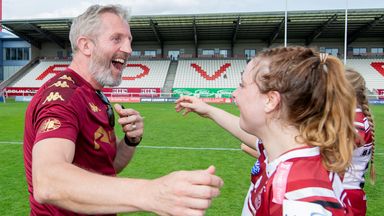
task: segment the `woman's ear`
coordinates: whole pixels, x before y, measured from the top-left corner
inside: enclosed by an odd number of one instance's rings
[[[83,54],[87,56],[91,55],[94,45],[94,44],[89,38],[84,36],[80,36],[77,40],[77,43],[79,51],[83,53]]]
[[[281,100],[281,96],[279,92],[275,91],[271,91],[266,94],[265,103],[264,108],[265,106],[265,112],[267,112],[268,113],[273,111],[278,108],[279,105]]]

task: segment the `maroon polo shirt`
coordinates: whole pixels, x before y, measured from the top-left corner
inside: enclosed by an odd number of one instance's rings
[[[32,173],[32,150],[34,145],[39,141],[49,138],[62,138],[67,139],[73,142],[75,146],[75,155],[72,163],[76,166],[94,173],[111,176],[115,176],[116,172],[113,166],[113,162],[116,155],[116,140],[114,129],[109,125],[108,118],[106,111],[107,107],[96,94],[94,88],[74,71],[67,69],[66,71],[58,74],[43,85],[34,97],[27,109],[25,119],[24,144],[24,160],[28,190],[30,196],[31,215],[80,215],[62,209],[52,205],[44,205],[37,203],[33,196]],[[54,142],[49,145],[55,145]]]

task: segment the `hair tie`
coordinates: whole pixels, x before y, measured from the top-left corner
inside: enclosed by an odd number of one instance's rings
[[[326,73],[328,73],[328,68],[326,64],[325,64],[329,54],[327,53],[320,53],[319,56],[320,62],[319,66],[322,66],[322,70]]]
[[[321,64],[325,64],[329,54],[327,53],[320,53],[320,57],[319,55],[320,59],[320,62]]]

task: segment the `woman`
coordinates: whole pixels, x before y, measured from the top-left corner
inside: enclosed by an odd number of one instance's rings
[[[294,215],[299,211],[304,215],[316,214],[327,215],[342,215],[351,214],[348,206],[340,179],[338,174],[342,175],[350,164],[356,135],[353,123],[355,111],[351,104],[355,104],[355,96],[350,94],[353,90],[345,77],[343,64],[337,58],[315,52],[311,49],[302,47],[273,48],[262,52],[248,64],[239,87],[233,94],[240,112],[240,128],[262,140],[258,145],[265,153],[265,170],[257,179],[248,196],[248,212],[243,209],[243,215]]]
[[[371,162],[371,172],[370,172],[372,183],[375,181],[375,172],[373,164],[374,148],[374,125],[371,113],[369,107],[366,93],[367,91],[364,78],[358,72],[351,69],[346,69],[346,75],[347,79],[355,90],[357,100],[357,104],[355,122],[355,127],[361,137],[356,140],[356,147],[353,152],[352,165],[346,172],[343,179],[343,184],[349,200],[350,200],[354,216],[361,216],[366,215],[367,206],[365,193],[363,189],[365,182],[364,176]]]

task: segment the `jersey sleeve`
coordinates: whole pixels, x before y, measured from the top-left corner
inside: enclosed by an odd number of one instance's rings
[[[356,131],[359,135],[359,138],[356,139],[356,142],[357,146],[361,146],[365,144],[368,144],[372,142],[372,136],[371,127],[370,127],[368,118],[361,112],[357,112],[356,115],[354,123],[355,129],[356,127]]]
[[[84,110],[82,106],[84,103],[81,92],[80,92],[78,87],[74,83],[69,81],[54,80],[49,84],[52,84],[45,89],[36,103],[36,108],[32,111],[33,121],[33,125],[36,137],[34,141],[35,143],[46,138],[63,138],[68,139],[74,142],[76,141],[82,118]]]
[[[322,206],[318,204],[306,202],[297,201],[289,200],[284,200],[283,203],[283,215],[286,216],[294,216],[315,215],[328,216],[332,216],[332,213],[326,209]],[[298,209],[300,209],[299,213]]]
[[[322,164],[320,163],[314,163],[311,161],[305,161],[305,163],[295,163],[299,166],[294,167],[289,174],[287,188],[286,186],[287,191],[284,196],[286,200],[299,201],[296,203],[288,202],[288,205],[297,206],[303,206],[298,209],[316,212],[319,211],[326,210],[332,213],[332,215],[349,215],[346,214],[348,207],[343,200],[343,196],[344,192],[341,180],[337,174],[331,172],[327,172],[324,168],[321,168]]]
[[[36,130],[36,136],[35,143],[41,140],[48,138],[63,138],[68,139],[74,142],[76,141],[79,128],[79,123],[78,114],[73,110],[69,107],[61,104],[52,104],[52,105],[45,107],[42,112],[37,115],[36,124],[35,126]]]

